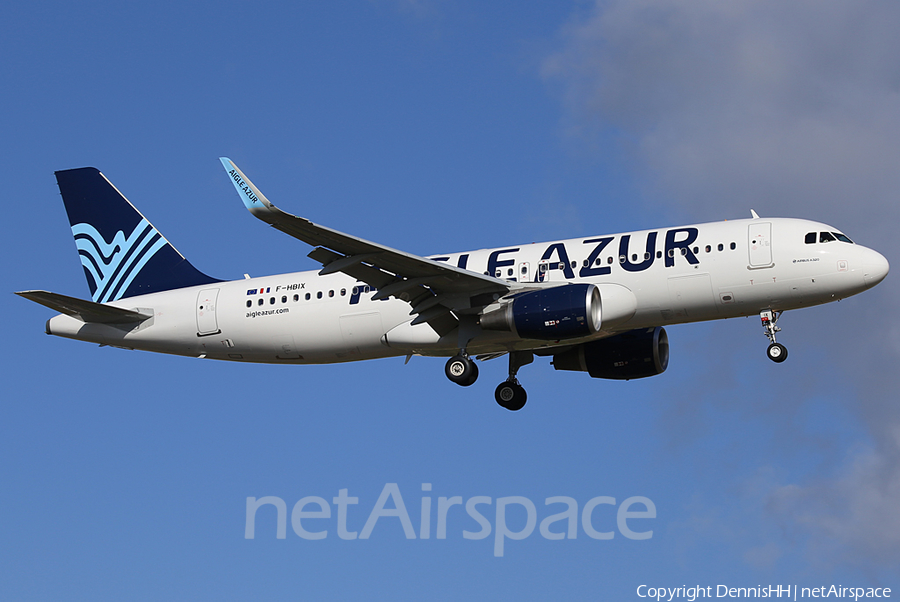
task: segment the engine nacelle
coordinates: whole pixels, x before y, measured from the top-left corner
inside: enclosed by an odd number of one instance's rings
[[[558,286],[520,294],[502,308],[481,316],[480,324],[483,329],[509,331],[524,339],[561,340],[593,335],[601,329],[601,302],[600,293],[596,285],[583,283]]]
[[[627,380],[652,376],[660,374],[666,370],[669,357],[669,344],[665,329],[661,327],[635,330],[611,337],[578,345],[564,352],[554,355],[553,363],[555,370],[585,371],[595,378]]]

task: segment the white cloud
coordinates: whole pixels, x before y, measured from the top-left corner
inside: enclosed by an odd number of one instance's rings
[[[568,127],[583,133],[599,128],[622,132],[622,141],[640,158],[654,191],[699,215],[743,216],[752,205],[772,213],[808,214],[812,208],[833,218],[842,217],[850,206],[886,209],[899,216],[895,199],[900,187],[900,60],[900,5],[895,3],[725,2],[710,0],[667,2],[634,0],[600,4],[586,19],[567,26],[562,50],[544,61],[543,74],[548,81],[560,84],[569,114]]]
[[[900,238],[895,234],[900,216],[900,2],[779,2],[614,0],[600,3],[568,24],[561,33],[561,48],[542,63],[542,77],[558,91],[566,109],[564,127],[574,140],[590,140],[600,133],[615,136],[645,183],[642,201],[650,208],[677,206],[689,219],[706,220],[746,216],[751,206],[762,214],[806,217],[832,223],[899,264]],[[804,531],[814,551],[832,550],[831,560],[851,553],[862,562],[898,562],[900,555],[900,410],[895,398],[900,390],[897,299],[900,294],[900,276],[894,274],[855,306],[856,312],[838,312],[841,321],[826,330],[830,365],[840,368],[857,394],[844,400],[845,408],[869,428],[871,448],[825,478],[771,489],[769,511]],[[763,546],[749,550],[744,558],[752,564],[767,565],[779,555],[776,547]]]
[[[900,493],[900,472],[897,468],[896,456],[868,451],[857,455],[846,469],[842,470],[835,479],[812,483],[803,486],[789,485],[775,489],[769,499],[769,509],[777,520],[790,519],[794,525],[800,526],[814,538],[807,550],[821,560],[859,565],[896,567],[896,560],[900,555],[900,515],[897,510]]]

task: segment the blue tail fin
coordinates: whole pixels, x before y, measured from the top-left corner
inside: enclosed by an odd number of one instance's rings
[[[173,289],[219,282],[194,268],[96,168],[80,168],[55,172],[93,300],[102,303],[133,296]]]

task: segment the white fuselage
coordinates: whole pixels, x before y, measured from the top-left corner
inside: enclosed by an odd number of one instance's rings
[[[740,220],[490,249],[430,257],[468,270],[520,282],[594,283],[600,287],[602,303],[602,330],[592,338],[645,327],[754,315],[765,309],[786,310],[826,303],[853,295],[877,284],[887,272],[887,262],[879,253],[865,247],[843,241],[819,242],[818,233],[839,231],[825,224],[799,219],[775,218]],[[122,299],[109,305],[154,315],[138,325],[112,325],[83,322],[65,315],[54,316],[46,325],[49,334],[121,347],[223,360],[275,363],[331,363],[403,355],[454,355],[460,346],[455,332],[441,339],[427,323],[411,327],[410,305],[401,299],[372,300],[374,290],[342,273],[320,276],[315,270],[193,287]],[[477,331],[466,347],[473,354],[552,347],[587,340],[551,341],[522,340],[509,332]],[[816,243],[805,243],[806,234],[816,232]]]

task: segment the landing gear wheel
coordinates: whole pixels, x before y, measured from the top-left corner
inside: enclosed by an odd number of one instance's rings
[[[779,343],[771,343],[767,349],[767,355],[769,359],[777,363],[780,363],[786,360],[788,353],[786,347]]]
[[[771,344],[767,347],[767,355],[769,359],[777,363],[784,362],[788,354],[786,347],[776,341],[776,333],[782,330],[777,325],[777,320],[783,312],[779,312],[769,309],[760,312],[760,316],[765,333]]]
[[[445,367],[445,374],[451,381],[461,386],[470,386],[477,380],[478,374],[478,368],[474,362],[469,358],[461,355],[458,355],[451,358],[447,363]]]
[[[527,394],[523,387],[516,382],[507,380],[501,383],[495,390],[495,399],[500,406],[512,411],[517,411],[523,408],[527,400]]]

